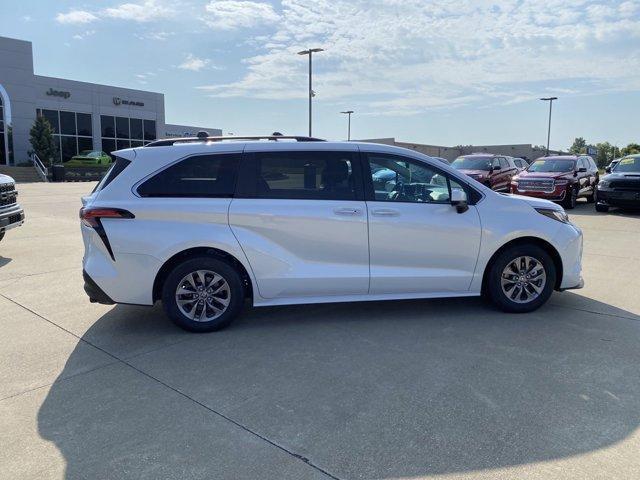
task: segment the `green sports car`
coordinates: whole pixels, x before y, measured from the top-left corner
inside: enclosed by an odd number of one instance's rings
[[[106,153],[102,151],[92,150],[85,150],[80,152],[80,154],[73,157],[64,165],[72,167],[91,166],[104,166],[112,164],[112,158]]]

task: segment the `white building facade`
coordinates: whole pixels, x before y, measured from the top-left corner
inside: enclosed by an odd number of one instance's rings
[[[134,89],[130,89],[37,75],[34,72],[32,46],[31,42],[0,37],[0,165],[13,165],[28,161],[30,149],[29,133],[38,115],[42,116],[50,122],[54,130],[54,138],[57,148],[56,162],[65,161],[84,150],[100,150],[110,153],[115,150],[143,145],[158,138],[195,135],[199,130],[205,130],[211,135],[222,135],[221,129],[165,124],[164,94]]]

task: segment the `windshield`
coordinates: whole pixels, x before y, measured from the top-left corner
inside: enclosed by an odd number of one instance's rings
[[[457,169],[478,170],[491,170],[491,166],[493,157],[475,156],[471,157],[467,157],[461,156],[452,162],[451,166]]]
[[[557,159],[539,159],[534,162],[526,169],[530,172],[567,172],[575,170],[575,161],[571,160]]]
[[[620,160],[618,164],[613,167],[613,171],[617,173],[628,172],[640,172],[640,155],[635,157],[627,157]]]
[[[100,152],[96,151],[88,150],[84,150],[80,152],[81,157],[82,156],[92,157],[96,157],[100,156]]]

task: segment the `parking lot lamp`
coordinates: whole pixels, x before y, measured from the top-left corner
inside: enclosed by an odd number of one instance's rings
[[[349,115],[348,116],[348,142],[350,139],[351,121],[351,114],[355,113],[354,112],[353,110],[347,110],[349,111],[344,111],[340,112],[340,113]]]
[[[550,137],[551,121],[552,107],[553,101],[558,99],[558,97],[548,97],[546,98],[541,98],[540,100],[549,102],[549,112],[548,129],[548,133],[546,149],[546,154],[548,157],[549,153]]]
[[[317,53],[325,50],[321,48],[313,48],[298,52],[298,55],[308,55],[309,59],[308,64],[309,73],[308,74],[308,108],[309,120],[308,118],[309,126],[309,137],[313,136],[312,135],[312,98],[314,94],[312,87],[312,57],[313,53]]]

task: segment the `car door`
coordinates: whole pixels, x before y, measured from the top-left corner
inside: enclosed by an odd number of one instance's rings
[[[468,291],[474,272],[480,244],[481,229],[478,212],[473,204],[466,212],[460,214],[450,203],[451,188],[461,188],[472,194],[472,189],[463,181],[431,164],[413,158],[391,154],[372,152],[363,152],[364,172],[374,172],[384,168],[394,172],[394,178],[379,180],[373,174],[365,175],[365,186],[369,224],[370,279],[370,294],[454,294]]]
[[[502,179],[502,167],[498,157],[494,157],[491,162],[492,169],[489,173],[490,179],[490,185],[493,190],[499,190],[504,187],[502,187],[503,180]]]
[[[346,145],[341,151],[319,149],[317,144],[290,144],[286,149],[275,143],[271,144],[260,143],[247,145],[240,170],[238,188],[229,210],[229,223],[247,257],[257,283],[260,296],[266,299],[367,294],[368,290],[369,271],[367,220],[357,146]]]
[[[577,161],[576,166],[577,177],[579,185],[579,195],[587,194],[590,190],[590,174],[587,161],[584,157],[579,157]]]

